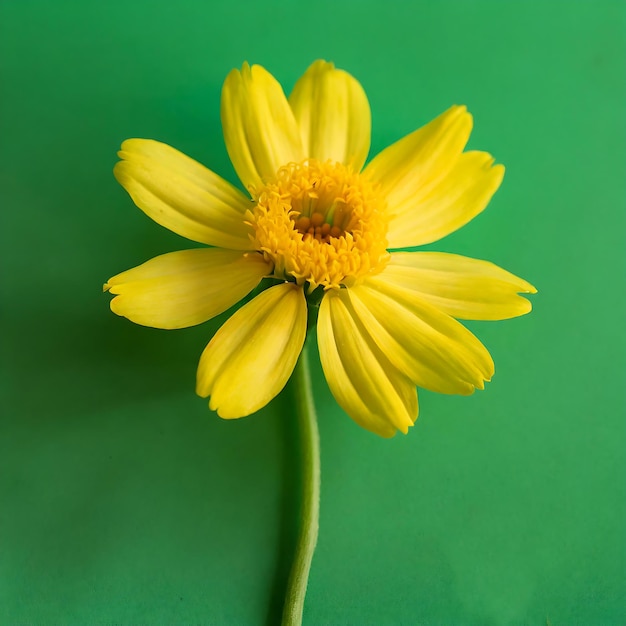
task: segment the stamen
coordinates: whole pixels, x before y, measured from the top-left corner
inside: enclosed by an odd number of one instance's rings
[[[311,216],[311,223],[314,227],[318,227],[322,225],[324,222],[324,217],[321,213],[317,212]]]
[[[255,207],[247,216],[255,232],[254,243],[274,265],[274,275],[289,280],[294,280],[299,284],[309,283],[309,293],[321,284],[326,289],[355,285],[366,276],[381,272],[390,257],[386,251],[387,216],[385,207],[371,182],[340,163],[322,162],[311,159],[299,164],[291,163],[281,168],[274,179],[254,191]]]

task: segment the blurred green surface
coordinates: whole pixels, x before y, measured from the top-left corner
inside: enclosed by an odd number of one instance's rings
[[[331,59],[361,80],[373,105],[373,154],[455,103],[466,103],[476,118],[471,147],[488,150],[508,167],[504,184],[484,215],[431,248],[490,259],[538,286],[532,315],[513,321],[470,325],[493,353],[498,373],[485,391],[467,399],[422,393],[420,419],[409,435],[384,441],[358,428],[333,402],[315,354],[313,369],[322,440],[323,483],[321,529],[305,611],[305,624],[546,625],[616,625],[626,623],[625,592],[626,565],[624,295],[626,5],[621,1],[513,1],[373,2],[137,1],[100,3],[24,1],[0,3],[0,53],[2,408],[0,447],[0,624],[276,624],[295,525],[296,441],[287,393],[257,415],[235,422],[220,421],[193,392],[196,360],[225,315],[198,328],[172,332],[141,328],[113,315],[100,288],[106,278],[160,253],[186,247],[187,242],[152,223],[137,209],[111,176],[117,147],[128,136],[150,137],[168,142],[235,182],[222,141],[218,94],[227,71],[247,60],[265,65],[288,89],[314,58]]]

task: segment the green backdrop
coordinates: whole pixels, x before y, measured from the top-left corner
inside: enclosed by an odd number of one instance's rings
[[[223,422],[193,393],[195,369],[201,351],[225,316],[196,328],[172,332],[137,327],[111,313],[100,285],[111,275],[188,243],[154,224],[135,207],[110,173],[122,139],[135,136],[165,140],[235,182],[223,143],[219,119],[219,91],[227,71],[246,60],[263,64],[289,89],[313,59],[326,57],[352,73],[365,85],[373,111],[373,154],[455,103],[466,103],[476,118],[470,147],[488,150],[508,167],[504,183],[485,214],[431,248],[489,259],[533,282],[539,290],[532,315],[506,322],[470,324],[493,353],[498,373],[485,391],[464,399],[421,392],[421,417],[409,434],[386,441],[360,429],[337,407],[325,383],[316,353],[313,370],[322,441],[323,485],[320,541],[313,565],[305,613],[305,624],[584,625],[625,624],[625,509],[624,312],[626,6],[621,0],[385,2],[155,1],[4,1],[0,6],[0,85],[2,312],[2,412],[0,448],[0,623],[9,625],[276,624],[295,527],[296,439],[288,392],[252,418]]]

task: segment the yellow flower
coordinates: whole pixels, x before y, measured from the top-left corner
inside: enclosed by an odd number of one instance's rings
[[[226,146],[235,169],[251,198],[211,171],[171,147],[153,140],[135,139],[124,141],[114,173],[139,208],[161,225],[189,239],[212,247],[165,254],[111,278],[104,287],[117,296],[111,302],[112,311],[139,324],[167,329],[187,327],[204,322],[233,306],[268,276],[275,282],[234,313],[215,335],[201,355],[197,377],[197,391],[222,418],[240,418],[260,409],[279,393],[291,375],[306,338],[308,310],[319,306],[317,333],[321,363],[330,388],[338,403],[361,426],[385,437],[408,430],[418,416],[417,386],[447,394],[470,394],[491,378],[495,369],[488,350],[455,318],[471,320],[507,319],[530,312],[531,304],[517,293],[535,293],[531,284],[488,262],[445,253],[393,251],[436,241],[464,225],[484,209],[502,181],[504,170],[487,152],[464,151],[473,122],[464,106],[454,106],[423,127],[382,151],[364,167],[370,144],[371,119],[368,100],[358,80],[329,63],[317,60],[298,81],[288,99],[277,81],[263,67],[246,65],[228,74],[222,90],[221,114]]]

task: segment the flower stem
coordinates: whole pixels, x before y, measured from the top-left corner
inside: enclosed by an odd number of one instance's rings
[[[307,344],[306,341],[291,379],[296,395],[296,402],[300,437],[302,486],[300,526],[294,559],[288,582],[281,626],[297,626],[301,624],[311,562],[317,542],[319,523],[320,479],[320,447],[316,413],[313,401]]]

